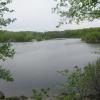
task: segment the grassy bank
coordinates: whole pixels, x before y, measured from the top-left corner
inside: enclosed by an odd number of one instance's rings
[[[82,38],[82,40],[83,40],[90,43],[100,43],[100,28],[87,28],[89,29],[84,29],[70,30],[60,31],[56,31],[40,32],[33,32],[29,31],[31,32],[25,31],[16,32],[4,31],[0,31],[0,42],[5,42],[9,41],[16,42],[25,42],[29,41],[36,40],[38,41],[51,39],[56,38]]]

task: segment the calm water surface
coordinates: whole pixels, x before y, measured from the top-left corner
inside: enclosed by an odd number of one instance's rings
[[[19,43],[13,43],[13,45],[16,51],[16,55],[15,55],[14,59],[9,59],[5,62],[1,62],[1,65],[11,71],[15,79],[15,81],[11,83],[8,83],[4,81],[0,81],[0,90],[4,92],[7,96],[18,95],[29,95],[29,97],[32,93],[32,91],[30,91],[34,88],[46,88],[48,87],[55,91],[56,90],[58,89],[59,85],[63,80],[63,76],[62,76],[58,73],[57,72],[58,70],[69,69],[77,65],[82,67],[88,63],[89,62],[95,61],[100,55],[95,53],[96,52],[100,50],[100,44],[88,44],[83,42],[79,39],[63,39],[61,40],[52,40],[37,42]]]

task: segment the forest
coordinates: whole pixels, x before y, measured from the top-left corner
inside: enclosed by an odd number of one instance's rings
[[[28,42],[36,40],[37,41],[47,40],[51,39],[60,38],[80,38],[84,41],[90,43],[100,43],[100,29],[99,27],[97,28],[88,28],[84,29],[70,30],[60,31],[56,31],[40,32],[24,31],[17,32],[7,31],[2,31],[1,29],[0,34],[0,42]]]

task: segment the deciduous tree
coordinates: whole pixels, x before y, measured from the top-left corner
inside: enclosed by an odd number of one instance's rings
[[[10,24],[10,23],[15,21],[15,19],[8,18],[7,19],[6,14],[9,13],[13,12],[13,10],[10,10],[8,6],[8,4],[9,4],[13,1],[9,0],[0,0],[0,28],[3,28],[1,27],[6,26]],[[13,56],[15,52],[14,53],[14,49],[11,48],[11,44],[7,42],[8,43],[0,43],[0,60],[4,60],[3,61],[8,57],[13,57]],[[10,71],[7,70],[2,68],[1,66],[0,68],[0,79],[3,79],[7,81],[12,81],[13,79],[11,73],[10,75]]]
[[[100,0],[55,0],[56,2],[56,7],[54,8],[53,9],[54,12],[58,14],[59,14],[59,15],[61,18],[59,24],[60,25],[66,23],[70,23],[74,22],[79,23],[81,21],[86,20],[93,21],[95,19],[99,19],[100,17]]]

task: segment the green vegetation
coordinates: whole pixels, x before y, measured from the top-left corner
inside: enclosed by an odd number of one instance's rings
[[[66,70],[59,72],[62,73],[66,78],[66,84],[64,84],[64,88],[66,88],[66,93],[60,95],[56,97],[57,99],[58,100],[83,100],[86,98],[87,98],[95,100],[100,100],[100,59],[98,59],[96,63],[90,64],[89,64],[82,69],[76,66],[73,70],[70,71]],[[15,50],[11,48],[11,44],[8,42],[23,42],[36,40],[38,41],[51,39],[56,38],[82,38],[82,40],[91,43],[100,43],[100,28],[88,28],[90,29],[85,29],[71,30],[59,31],[43,32],[18,32],[0,31],[0,60],[6,60],[7,57],[13,57],[15,53],[14,51]],[[59,2],[58,2],[56,8],[54,8],[54,12],[55,10],[62,18],[60,23],[58,24],[60,25],[64,23],[71,23],[74,21],[77,23],[81,22],[79,21],[87,20],[91,21],[95,19],[100,18],[100,4],[99,0],[60,0],[61,1]],[[0,0],[0,28],[2,28],[2,26],[6,26],[12,22],[16,21],[14,20],[16,19],[6,18],[4,15],[7,13],[13,12],[13,10],[10,10],[7,5],[11,3],[11,0]],[[8,81],[13,81],[13,78],[9,70],[3,69],[1,66],[0,69],[0,79],[2,79]],[[44,96],[48,97],[48,95],[47,90],[43,89],[39,91],[33,90],[33,96],[35,100],[41,100],[45,97]],[[67,8],[66,7],[70,8],[65,11],[63,10]],[[56,0],[56,1],[60,1],[58,0]]]
[[[1,43],[0,46],[0,59],[4,61],[4,59],[5,61],[7,57],[13,57],[14,53],[15,55],[14,49],[9,49],[11,48],[11,44],[9,43]]]
[[[8,81],[14,81],[14,79],[11,74],[9,70],[3,69],[0,65],[0,79],[2,79]]]
[[[87,42],[94,43],[100,43],[100,28],[88,28],[86,29],[81,29],[73,30],[57,31],[40,32],[26,32],[28,31],[24,32],[25,31],[18,32],[2,31],[0,31],[0,42],[9,42],[7,41],[11,42],[9,41],[14,42],[24,42],[36,40],[38,41],[51,39],[58,38],[83,38],[81,39]]]
[[[33,39],[42,40],[40,39],[42,34],[35,32],[16,32],[2,31],[1,29],[0,34],[0,42],[23,42],[32,41]]]
[[[49,89],[50,88],[46,89],[42,89],[38,90],[34,89],[32,90],[33,92],[33,99],[36,100],[42,100],[50,96],[48,94]]]
[[[0,0],[0,28],[3,28],[1,27],[6,26],[12,22],[16,21],[14,20],[16,19],[6,18],[6,14],[9,13],[13,12],[13,10],[11,10],[8,8],[8,4],[9,4],[13,1],[9,0]],[[14,49],[11,48],[11,44],[5,41],[4,42],[6,43],[1,43],[3,34],[3,30],[1,33],[0,31],[0,60],[4,60],[2,61],[6,60],[7,57],[11,58],[12,56],[13,58],[14,53],[15,55]],[[0,65],[0,79],[2,79],[8,81],[13,81],[13,78],[9,70],[3,69]]]
[[[89,43],[100,43],[100,32],[99,31],[97,32],[91,32],[86,34],[82,36],[82,40],[83,40]]]
[[[54,0],[56,3],[56,7],[54,8],[53,9],[54,12],[58,14],[61,18],[58,26],[64,24],[73,23],[71,22],[79,23],[81,21],[86,20],[93,21],[95,19],[99,19],[100,17],[100,8],[99,4],[100,6],[100,1],[98,0]]]
[[[2,28],[2,26],[6,26],[10,24],[10,23],[15,21],[16,19],[14,18],[10,19],[12,18],[7,18],[6,14],[11,13],[15,10],[13,10],[9,9],[8,6],[12,1],[13,0],[0,0],[0,28]]]
[[[70,71],[66,70],[60,72],[61,74],[65,76],[67,82],[64,84],[64,88],[66,88],[67,94],[67,95],[62,98],[69,98],[71,94],[71,98],[73,99],[60,99],[63,100],[84,100],[85,98],[89,98],[89,100],[100,100],[100,59],[99,59],[95,62],[97,63],[92,63],[92,64],[90,63],[82,69],[76,66],[73,70]]]
[[[8,59],[8,57],[11,58],[13,57],[15,53],[13,48],[11,48],[11,44],[9,43],[0,43],[0,60],[1,60],[5,61],[7,57]],[[13,81],[14,79],[11,74],[9,70],[5,69],[0,66],[0,79],[2,79],[8,81]]]
[[[99,59],[95,62],[97,63],[90,63],[83,68],[79,68],[78,66],[75,66],[74,69],[69,70],[59,71],[59,73],[61,73],[66,79],[66,81],[64,85],[63,83],[64,91],[63,93],[60,93],[60,95],[56,96],[53,97],[52,100],[100,100],[100,59]],[[44,98],[47,97],[49,98],[48,91],[44,89],[39,90],[41,91],[33,90],[33,94],[34,100],[49,100]]]

